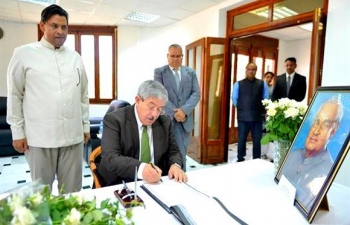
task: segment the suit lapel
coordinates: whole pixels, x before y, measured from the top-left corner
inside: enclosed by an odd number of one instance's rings
[[[156,120],[152,126],[153,144],[154,164],[158,164],[158,160],[160,159],[161,152],[160,154],[161,148],[161,144],[160,139],[161,141],[161,137],[162,129],[161,131],[160,126],[158,120]]]
[[[140,150],[139,135],[139,129],[137,123],[137,121],[135,115],[135,104],[131,107],[127,114],[127,119],[126,123],[129,123],[131,128],[131,135],[133,144],[135,147],[135,154],[134,154],[137,159],[139,158],[139,152],[140,154],[139,148]],[[128,124],[125,126],[128,127]]]

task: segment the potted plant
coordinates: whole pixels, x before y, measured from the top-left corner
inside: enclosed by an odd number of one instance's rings
[[[302,121],[307,109],[306,105],[300,102],[286,98],[282,98],[277,101],[272,101],[268,99],[264,99],[262,102],[266,110],[266,121],[265,125],[266,129],[266,135],[262,137],[261,144],[267,144],[270,142],[274,142],[275,149],[274,150],[274,154],[275,172],[277,172],[286,155],[291,144]]]
[[[6,198],[0,200],[0,224],[30,225],[34,224],[51,225],[55,224],[59,225],[63,224],[68,225],[89,225],[106,224],[115,225],[134,224],[131,220],[132,216],[132,208],[126,209],[119,207],[119,202],[108,199],[103,200],[98,206],[95,195],[89,199],[80,193],[61,195],[56,196],[51,194],[50,188],[46,185],[42,185],[37,182],[32,182],[32,183],[25,185],[9,194]]]

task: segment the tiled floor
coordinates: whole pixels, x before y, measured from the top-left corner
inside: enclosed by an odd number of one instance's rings
[[[22,154],[21,156],[9,157],[0,157],[0,194],[6,192],[10,191],[17,188],[23,184],[31,182],[30,172],[29,167],[24,156]],[[83,189],[90,189],[92,186],[92,177],[90,169],[87,163],[84,160],[83,169]],[[187,156],[187,171],[190,171],[215,166],[210,164],[203,165],[198,163],[191,158]],[[228,163],[232,163],[236,162],[237,156],[237,144],[233,144],[229,146]],[[246,160],[251,159],[252,152],[251,151],[251,143],[247,143],[247,153]],[[55,182],[53,186],[53,194],[58,193],[57,186],[57,182]]]

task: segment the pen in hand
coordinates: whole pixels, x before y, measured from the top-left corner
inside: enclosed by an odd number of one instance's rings
[[[151,161],[150,163],[149,163],[154,170],[156,170],[157,174],[158,172],[158,171],[155,166]],[[161,178],[160,177],[160,181],[163,182]]]

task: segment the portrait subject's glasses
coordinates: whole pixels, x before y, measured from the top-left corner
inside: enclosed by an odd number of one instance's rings
[[[182,55],[168,55],[169,57],[174,59],[181,58],[184,56]]]
[[[323,131],[327,131],[333,127],[333,126],[336,121],[326,120],[322,121],[319,119],[315,119],[312,124],[312,128],[316,129],[317,128],[321,129]]]

